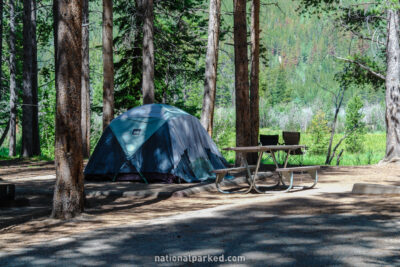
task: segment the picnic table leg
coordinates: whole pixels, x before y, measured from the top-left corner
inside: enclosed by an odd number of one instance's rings
[[[253,188],[258,192],[257,186],[256,186],[255,182],[258,175],[258,172],[260,165],[263,153],[263,151],[260,151],[259,154],[257,162],[256,168],[253,175],[252,179],[252,183],[251,188]],[[250,170],[248,167],[248,171],[250,174]],[[246,165],[247,164],[247,160],[245,160]]]
[[[291,172],[282,172],[282,177],[285,177],[290,178],[290,183],[286,190],[282,191],[284,192],[288,192],[292,189],[293,185],[293,171],[289,171]]]
[[[250,192],[252,188],[252,186],[250,183],[250,187],[244,191],[236,191],[230,192],[232,191],[226,191],[220,188],[220,184],[223,180],[227,172],[223,173],[219,173],[216,175],[216,179],[215,184],[217,189],[220,193],[227,194],[240,193],[244,194]]]
[[[222,190],[220,187],[220,182],[222,182],[224,177],[227,174],[225,173],[218,173],[216,176],[216,180],[215,182],[217,190],[221,193],[228,194],[232,192]]]
[[[276,167],[276,169],[279,168],[279,165],[276,159],[275,154],[276,151],[271,150],[271,155],[274,163]],[[281,178],[281,174],[278,172],[279,179],[278,180],[277,186],[279,185],[282,179]]]
[[[310,186],[303,186],[304,189],[308,189],[312,188],[317,184],[318,180],[318,172],[315,168],[315,170],[309,170],[308,172],[313,179],[314,179],[314,183]]]
[[[248,179],[250,178],[250,184],[249,188],[245,191],[242,193],[249,193],[252,189],[254,186],[255,182],[255,178],[256,177],[251,175],[251,171],[247,161],[246,156],[242,158],[244,158],[245,168],[246,166],[247,176],[250,177],[246,179],[247,181],[248,182],[249,182]],[[256,171],[258,168],[259,167],[256,167]]]
[[[259,156],[255,172],[253,180],[254,181],[254,185],[253,186],[256,192],[261,193],[269,193],[268,191],[264,191],[260,190],[258,186],[255,183],[256,177],[257,179],[258,172],[260,165],[261,160],[262,158],[263,152],[261,151]],[[277,183],[278,184],[276,184],[272,186],[264,186],[265,188],[270,189],[277,188],[275,187],[279,186],[280,180],[279,178]],[[273,151],[272,154],[273,156]]]
[[[242,157],[244,158],[244,162],[246,169],[247,175],[246,179],[249,185],[249,188],[244,191],[232,192],[226,191],[221,189],[220,186],[220,181],[221,183],[224,177],[225,177],[226,173],[218,173],[216,179],[216,186],[217,190],[221,193],[227,194],[236,193],[241,193],[245,194],[250,192],[255,186],[255,179],[257,176],[258,171],[263,152],[260,152],[256,167],[255,174],[251,176],[251,171],[247,161],[246,157]]]
[[[284,165],[283,168],[286,168],[287,166],[289,156],[291,151],[291,150],[290,148],[287,152]],[[281,182],[283,186],[287,186],[283,179],[282,175],[280,175]]]
[[[272,151],[271,149],[270,154],[271,152],[271,156],[276,167],[277,168],[279,168],[279,165],[276,159],[275,154],[276,151]]]
[[[271,155],[273,160],[276,167],[277,168],[279,168],[279,164],[277,160],[276,159],[275,152],[276,152],[278,151],[271,150]],[[279,186],[281,182],[284,186],[285,184],[284,185],[283,180],[281,175],[278,171],[278,174],[279,178],[277,184],[270,188],[273,188]]]
[[[287,152],[284,164],[283,168],[286,168],[287,166],[288,161],[291,150],[290,148]]]
[[[252,177],[250,168],[246,158],[246,155],[244,158],[244,161],[246,169],[246,181],[250,187],[252,186],[253,182],[253,177]]]

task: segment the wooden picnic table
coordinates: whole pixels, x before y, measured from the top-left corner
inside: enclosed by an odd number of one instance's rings
[[[290,152],[299,149],[305,149],[306,145],[270,145],[268,146],[259,146],[237,147],[228,147],[223,149],[223,150],[230,151],[234,151],[238,153],[248,153],[255,152],[259,153],[258,161],[259,159],[259,162],[262,158],[262,157],[265,152],[270,154],[273,160],[276,167],[277,168],[279,168],[279,165],[276,159],[275,153],[281,151],[285,151],[286,153],[286,157],[283,165],[283,169],[287,167],[288,160],[289,158]]]
[[[279,151],[286,151],[286,157],[284,163],[283,168],[286,168],[289,158],[290,152],[300,148],[301,149],[305,149],[305,145],[270,145],[268,146],[259,146],[237,147],[229,147],[222,149],[228,151],[234,151],[237,153],[248,153],[255,152],[259,153],[257,163],[255,167],[253,176],[251,173],[250,167],[245,157],[244,156],[245,170],[247,171],[247,175],[250,180],[248,182],[250,187],[243,193],[249,192],[253,189],[260,193],[266,193],[267,191],[260,190],[256,183],[256,179],[258,175],[262,157],[265,152],[270,154],[277,169],[280,167],[276,159],[275,153]],[[266,187],[267,189],[271,189],[276,187],[281,184],[285,185],[280,172],[278,172],[279,178],[276,185]],[[219,189],[218,184],[218,177],[216,183],[219,191],[223,193],[227,193],[228,192]],[[220,180],[222,180],[223,171],[221,169],[220,174]]]
[[[258,146],[238,147],[231,147],[223,148],[223,150],[233,151],[242,152],[258,152],[263,151],[261,152],[272,151],[284,151],[295,150],[301,148],[305,148],[305,145],[269,145],[267,146]]]

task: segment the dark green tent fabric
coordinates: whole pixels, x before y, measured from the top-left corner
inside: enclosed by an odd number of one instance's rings
[[[227,164],[215,144],[201,125],[197,118],[175,107],[161,104],[150,104],[131,109],[113,120],[100,139],[85,169],[85,176],[94,176],[99,175],[111,177],[116,177],[120,174],[139,174],[144,177],[148,174],[169,174],[189,182],[202,181],[216,178],[212,171],[214,169],[225,168]]]

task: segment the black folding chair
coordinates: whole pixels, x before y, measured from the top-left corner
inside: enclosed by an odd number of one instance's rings
[[[279,135],[260,135],[260,141],[261,145],[265,146],[272,145],[278,145],[279,143]],[[272,159],[272,157],[269,153],[268,157]]]
[[[263,146],[272,145],[278,145],[279,139],[279,135],[260,135],[260,142]]]
[[[300,141],[300,132],[293,132],[283,131],[282,133],[285,146],[286,145],[299,145]],[[290,151],[290,155],[299,156],[301,157],[297,159],[297,161],[301,167],[302,166],[303,158],[304,153],[301,148],[298,148],[298,149]]]

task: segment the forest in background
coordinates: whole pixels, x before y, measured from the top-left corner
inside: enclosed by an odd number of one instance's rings
[[[265,132],[276,132],[280,130],[299,130],[306,133],[316,112],[321,109],[330,123],[334,114],[334,104],[331,92],[337,90],[340,84],[335,77],[344,70],[344,62],[334,57],[346,55],[352,46],[352,53],[371,53],[371,43],[354,39],[348,32],[340,31],[329,18],[320,19],[313,15],[298,12],[299,1],[279,0],[275,4],[261,0],[260,33],[261,52],[260,71],[260,127]],[[155,39],[155,88],[157,101],[177,106],[199,117],[204,87],[204,56],[207,43],[208,1],[191,0],[156,2]],[[137,24],[135,2],[115,1],[114,12],[115,24],[114,28],[115,96],[116,115],[141,103],[141,47],[141,25]],[[37,19],[39,124],[42,156],[50,159],[54,157],[55,86],[54,67],[54,46],[52,32],[52,1],[38,1]],[[234,98],[234,63],[232,1],[222,1],[222,11],[220,49],[218,65],[217,94],[213,137],[220,147],[234,144],[235,125]],[[102,25],[102,2],[98,0],[89,2],[90,62],[91,116],[91,148],[93,149],[102,132],[101,125],[103,94],[102,51],[101,29]],[[384,131],[384,88],[363,84],[351,86],[345,93],[344,102],[339,114],[337,131],[342,134],[345,130],[345,113],[347,102],[355,95],[360,96],[364,105],[362,109],[367,129],[371,133]],[[4,5],[2,78],[0,122],[2,129],[6,128],[9,115],[9,55],[8,51],[9,13],[8,5]],[[21,129],[22,79],[22,2],[16,2],[17,16],[17,61],[18,115],[18,129]],[[8,148],[6,140],[0,150],[1,157],[8,157]],[[17,129],[17,152],[21,145],[21,131]]]
[[[310,128],[313,119],[320,110],[324,113],[324,121],[331,128],[335,110],[335,98],[341,86],[341,75],[345,75],[346,62],[338,58],[348,55],[356,57],[360,54],[376,58],[377,48],[372,41],[365,40],[336,26],[332,17],[323,17],[313,14],[299,12],[300,1],[291,1],[279,0],[276,5],[266,2],[262,5],[260,14],[260,42],[263,49],[260,64],[260,134],[282,134],[282,131],[302,131],[302,143],[310,147],[317,145]],[[367,134],[359,151],[350,151],[343,142],[337,149],[345,151],[339,164],[349,165],[375,164],[381,160],[385,152],[385,114],[385,91],[384,84],[357,81],[354,76],[354,83],[350,83],[345,92],[336,123],[336,133],[333,144],[339,142],[346,132],[346,110],[348,102],[355,97],[359,97],[363,103],[360,110]],[[232,51],[232,53],[221,53],[218,71],[217,109],[214,120],[214,139],[220,147],[235,146],[235,130],[234,87],[230,82],[234,77],[232,39],[225,39],[221,44],[221,51]],[[305,164],[324,164],[327,145],[327,139],[324,140],[325,149],[319,153],[307,153],[303,160]],[[226,23],[230,18],[228,14],[232,7],[229,1],[222,5],[226,13]],[[234,162],[234,152],[222,152],[229,161]],[[348,3],[356,3],[364,1],[348,1]],[[337,164],[336,158],[331,164]]]

